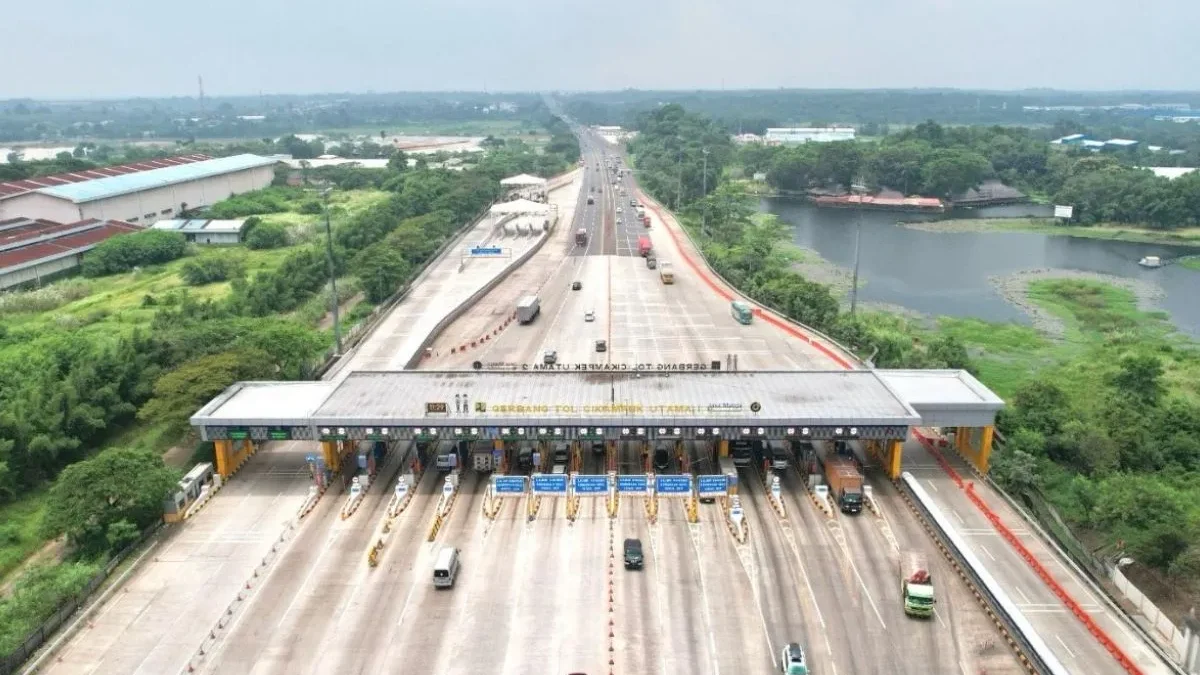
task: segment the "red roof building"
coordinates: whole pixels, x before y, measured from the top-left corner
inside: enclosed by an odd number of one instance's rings
[[[50,277],[60,276],[79,266],[84,254],[103,241],[114,236],[140,231],[144,228],[123,221],[91,219],[62,225],[51,221],[16,218],[0,221],[0,290],[41,283]]]
[[[35,191],[42,188],[57,186],[103,178],[204,161],[213,158],[204,154],[191,154],[172,157],[153,159],[138,162],[79,171],[14,181],[0,182],[0,200],[6,199]]]

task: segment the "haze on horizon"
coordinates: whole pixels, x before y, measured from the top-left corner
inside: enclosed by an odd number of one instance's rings
[[[199,74],[210,96],[276,93],[479,90],[491,91],[737,88],[920,88],[1120,90],[1200,90],[1200,53],[1193,32],[1200,23],[1200,4],[1192,0],[1148,0],[1133,7],[1119,0],[1002,0],[986,3],[963,0],[848,0],[839,4],[797,0],[647,0],[504,0],[442,0],[424,3],[351,0],[331,5],[313,0],[214,0],[201,4],[162,3],[155,0],[61,0],[52,6],[17,2],[4,10],[6,39],[0,45],[0,63],[8,64],[0,81],[0,98],[93,98],[194,95]]]

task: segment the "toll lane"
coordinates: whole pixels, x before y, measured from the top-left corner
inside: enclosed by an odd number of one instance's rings
[[[665,619],[663,605],[658,601],[656,580],[660,575],[659,566],[662,562],[651,542],[651,528],[646,517],[643,498],[630,496],[622,499],[614,529],[615,534],[614,623],[615,671],[625,673],[668,673],[664,659],[665,653],[663,629]],[[627,538],[641,541],[644,561],[641,569],[627,569],[624,564],[624,542]]]
[[[275,443],[269,452],[260,452],[207,506],[164,539],[98,612],[89,619],[90,627],[75,634],[40,672],[61,673],[144,673],[148,675],[181,670],[243,586],[294,519],[312,483],[304,464],[305,443]]]
[[[1068,609],[1011,544],[1002,538],[988,519],[969,499],[964,490],[955,485],[926,449],[914,440],[904,445],[904,467],[921,481],[935,502],[960,528],[976,556],[990,566],[992,574],[1004,585],[1010,596],[1066,668],[1092,673],[1119,673],[1124,671],[1102,645]],[[1075,578],[1075,574],[1030,530],[1028,524],[984,483],[974,479],[963,461],[948,450],[944,456],[966,480],[974,481],[979,495],[1051,572],[1056,580],[1145,673],[1155,674],[1171,672],[1143,640],[1086,586]]]

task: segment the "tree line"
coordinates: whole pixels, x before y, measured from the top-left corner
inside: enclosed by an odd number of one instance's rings
[[[1138,224],[1167,229],[1200,225],[1200,175],[1194,173],[1172,180],[1157,177],[1131,163],[1149,158],[1130,150],[1099,154],[1084,150],[1052,146],[1033,130],[1014,127],[947,127],[928,121],[871,143],[847,141],[786,146],[742,145],[736,158],[747,173],[765,172],[767,183],[780,192],[804,193],[813,188],[845,189],[861,178],[870,190],[892,189],[909,195],[916,194],[952,199],[989,178],[1076,208],[1076,219],[1085,224],[1108,222]]]

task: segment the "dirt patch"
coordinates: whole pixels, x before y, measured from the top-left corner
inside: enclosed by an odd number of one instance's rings
[[[989,277],[989,283],[1006,301],[1020,309],[1030,317],[1035,328],[1053,339],[1062,340],[1065,334],[1064,322],[1032,301],[1028,296],[1029,285],[1035,281],[1055,279],[1067,279],[1091,281],[1113,285],[1127,290],[1134,294],[1139,309],[1143,311],[1155,311],[1165,292],[1158,286],[1148,282],[1099,273],[1057,268],[1025,270],[1010,275]]]
[[[0,596],[6,596],[10,591],[14,583],[27,570],[36,564],[53,564],[62,560],[66,547],[66,536],[61,536],[47,542],[39,549],[28,557],[16,568],[9,572],[4,583],[0,585]]]

